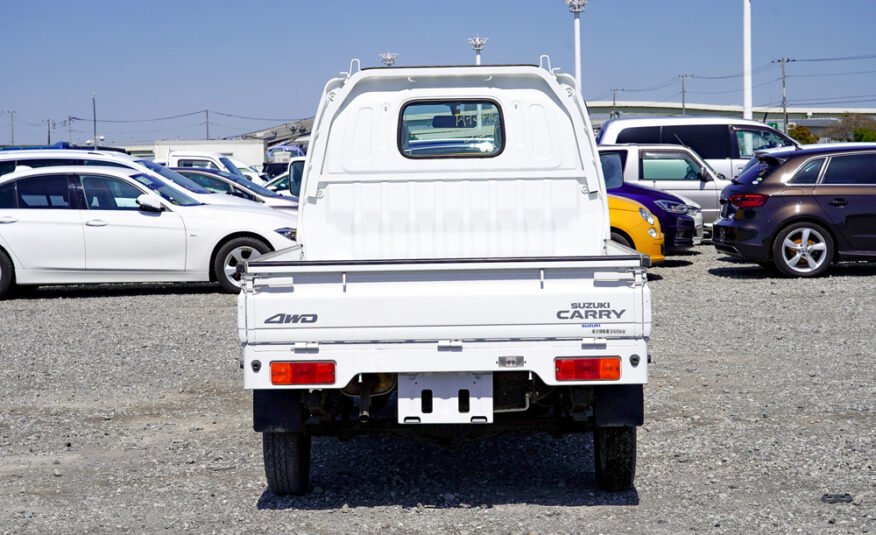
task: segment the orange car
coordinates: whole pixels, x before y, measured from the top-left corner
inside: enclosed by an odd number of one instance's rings
[[[641,204],[635,201],[614,195],[608,195],[608,200],[611,229],[611,239],[649,256],[653,265],[664,261],[664,237],[657,219],[650,211]]]

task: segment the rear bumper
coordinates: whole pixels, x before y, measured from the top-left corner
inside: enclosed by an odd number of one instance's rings
[[[718,251],[738,257],[759,261],[768,261],[770,257],[770,249],[768,237],[764,236],[759,228],[753,225],[743,225],[734,220],[723,219],[713,224],[712,243]]]
[[[435,342],[336,344],[324,344],[295,351],[291,345],[245,345],[244,350],[244,388],[249,389],[341,389],[360,374],[369,373],[437,373],[515,371],[532,371],[547,385],[574,385],[647,384],[648,358],[647,340],[643,339],[595,339],[571,340],[529,340],[485,342],[462,342],[452,347],[442,346]],[[616,356],[621,358],[621,379],[614,381],[556,381],[555,361],[557,357],[599,357]],[[270,363],[306,361],[330,361],[335,363],[335,382],[331,384],[283,386],[271,384]],[[499,366],[499,356],[523,356],[523,366],[511,368]]]

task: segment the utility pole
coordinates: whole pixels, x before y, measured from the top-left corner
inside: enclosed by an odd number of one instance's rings
[[[478,36],[474,38],[470,38],[467,40],[476,54],[476,58],[475,65],[481,65],[481,52],[484,48],[489,38],[483,38]]]
[[[96,149],[98,145],[97,131],[96,110],[96,96],[94,91],[92,95],[93,111],[93,147]]]
[[[13,145],[15,144],[14,137],[14,114],[15,112],[11,110],[7,110],[3,111],[0,111],[0,113],[8,113],[10,118],[10,129],[11,139],[10,144]]]
[[[72,144],[72,117],[68,115],[67,119],[68,133],[68,144]]]
[[[787,94],[786,96],[786,69],[785,67],[786,63],[797,61],[795,60],[784,57],[773,61],[770,63],[781,63],[782,75],[782,102],[784,122],[783,129],[786,134],[788,130]]]
[[[616,112],[616,95],[618,91],[622,91],[622,89],[611,89],[612,95],[612,108],[610,116],[612,119],[615,118]]]
[[[47,144],[50,145],[51,143],[51,120],[47,118],[46,122],[47,126]]]
[[[582,85],[581,72],[581,55],[580,32],[580,15],[585,9],[588,0],[564,0],[574,18],[573,26],[574,30],[574,50],[575,72],[576,84],[580,94]]]
[[[206,135],[206,139],[208,140],[210,139],[209,126],[209,110],[205,110],[205,115]]]
[[[686,115],[686,91],[685,84],[686,78],[691,77],[691,75],[682,74],[678,76],[681,78],[681,97],[682,111],[682,115]]]

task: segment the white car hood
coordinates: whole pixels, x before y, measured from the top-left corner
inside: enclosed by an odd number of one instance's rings
[[[184,210],[186,217],[200,217],[212,219],[225,219],[239,222],[244,220],[251,225],[272,225],[276,228],[290,227],[297,228],[297,215],[284,211],[277,210],[255,203],[251,202],[249,206],[243,205],[236,206],[228,205],[211,205],[207,204],[198,206],[176,207],[174,208]]]

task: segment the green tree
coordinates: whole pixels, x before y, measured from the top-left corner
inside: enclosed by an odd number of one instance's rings
[[[870,128],[856,128],[853,132],[853,140],[857,142],[876,142],[876,129]]]
[[[813,134],[806,126],[797,125],[788,130],[788,135],[802,144],[812,144],[817,143],[819,138]]]

